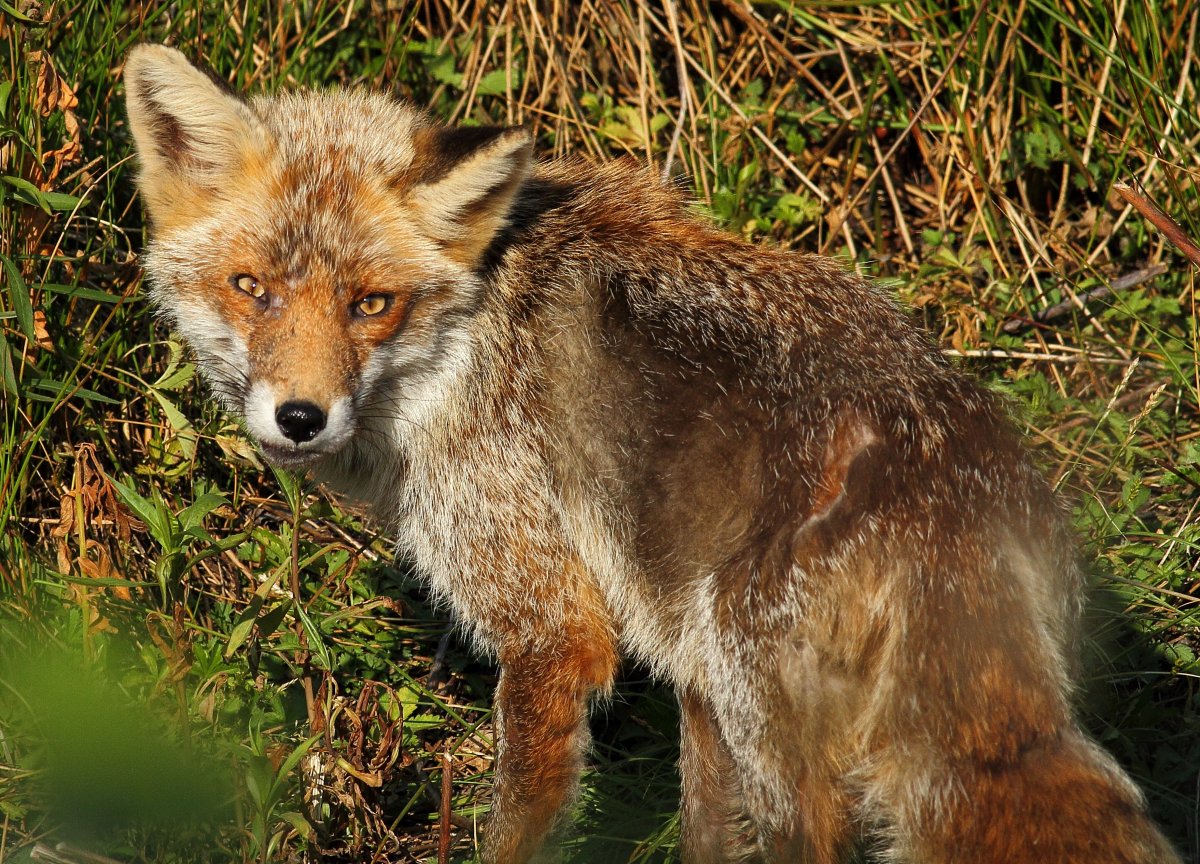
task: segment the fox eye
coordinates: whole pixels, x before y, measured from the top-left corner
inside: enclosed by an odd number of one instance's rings
[[[392,303],[392,296],[387,294],[371,294],[353,304],[352,313],[359,317],[369,317],[379,315],[388,309]]]
[[[233,286],[239,290],[257,299],[262,299],[266,293],[265,289],[253,275],[247,274],[237,274],[230,279]]]

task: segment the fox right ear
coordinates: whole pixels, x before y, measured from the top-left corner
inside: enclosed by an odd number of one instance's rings
[[[142,44],[132,49],[125,64],[127,113],[141,164],[139,184],[152,220],[160,224],[174,213],[195,212],[187,205],[198,203],[197,197],[216,190],[266,146],[265,129],[252,109],[187,60],[181,52],[164,45]]]
[[[419,219],[427,231],[442,242],[451,256],[468,265],[476,264],[488,246],[507,221],[518,190],[528,174],[532,163],[532,139],[528,131],[519,127],[432,127],[424,132],[425,163],[420,170],[423,175],[410,192]]]

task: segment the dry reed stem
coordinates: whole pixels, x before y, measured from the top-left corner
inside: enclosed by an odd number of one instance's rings
[[[442,769],[439,820],[438,859],[439,864],[448,864],[450,857],[450,844],[451,838],[452,768],[450,748],[448,744],[442,756]]]
[[[1114,183],[1112,188],[1144,217],[1149,221],[1196,266],[1200,268],[1200,247],[1187,234],[1182,227],[1147,196],[1144,191],[1135,187],[1136,181],[1122,180]]]

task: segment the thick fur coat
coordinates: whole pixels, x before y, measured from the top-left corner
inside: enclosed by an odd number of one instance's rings
[[[152,300],[194,350],[207,381],[275,463],[311,471],[341,492],[366,500],[485,651],[499,658],[496,788],[484,859],[506,864],[535,858],[573,794],[586,748],[588,699],[609,690],[619,655],[633,655],[678,689],[682,710],[683,852],[689,863],[743,860],[837,862],[864,828],[885,859],[920,863],[1176,862],[1127,776],[1078,726],[1069,708],[1071,653],[1082,586],[1059,510],[994,396],[954,369],[885,293],[826,259],[748,245],[691,216],[677,194],[637,167],[570,160],[534,165],[528,135],[520,129],[452,129],[382,95],[342,90],[240,99],[164,46],[139,46],[126,64],[129,114],[141,165],[140,188],[155,230],[145,258]]]

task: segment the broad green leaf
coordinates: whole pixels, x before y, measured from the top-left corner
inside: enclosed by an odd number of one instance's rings
[[[2,330],[0,330],[0,377],[5,391],[14,397],[18,395],[18,387],[12,358],[8,344]]]
[[[250,602],[238,617],[230,632],[223,655],[226,660],[230,659],[233,655],[248,639],[263,604],[263,598],[254,595]]]
[[[33,18],[19,11],[14,7],[8,3],[0,0],[0,11],[27,26],[44,26],[45,22]]]
[[[501,95],[507,92],[507,80],[506,69],[497,69],[488,73],[481,78],[477,87],[477,93],[484,95]],[[515,73],[512,78],[514,87],[519,84]]]
[[[186,431],[192,431],[193,428],[191,423],[181,411],[162,393],[152,388],[151,392],[159,403],[163,409],[171,426],[177,434]]]
[[[131,482],[127,484],[110,476],[109,481],[116,490],[123,503],[131,509],[146,526],[151,533],[162,545],[166,546],[165,540],[169,539],[171,532],[163,520],[164,509],[155,501],[145,497],[138,493]]]
[[[258,620],[259,631],[262,638],[266,638],[270,636],[276,631],[291,608],[291,600],[285,600],[260,616]]]
[[[3,265],[11,306],[15,312],[22,331],[26,337],[32,342],[36,340],[34,325],[32,305],[28,289],[15,263],[6,255],[0,254],[0,261]]]
[[[201,495],[178,514],[178,518],[184,530],[189,531],[194,528],[200,527],[205,517],[219,507],[228,503],[227,497],[217,493],[209,492]]]
[[[164,371],[163,375],[152,386],[157,389],[170,391],[178,389],[192,380],[195,376],[195,363],[183,363]]]
[[[304,816],[299,813],[292,811],[281,814],[279,818],[292,826],[303,839],[308,840],[312,838],[314,831],[312,826]]]
[[[318,734],[310,737],[300,744],[283,762],[277,772],[277,779],[281,780],[285,779],[314,744],[322,738],[323,734]]]
[[[55,211],[69,211],[74,209],[82,199],[64,193],[43,191],[26,179],[10,175],[3,175],[0,180],[12,187],[16,198],[24,203],[41,208],[47,215],[51,215]]]

